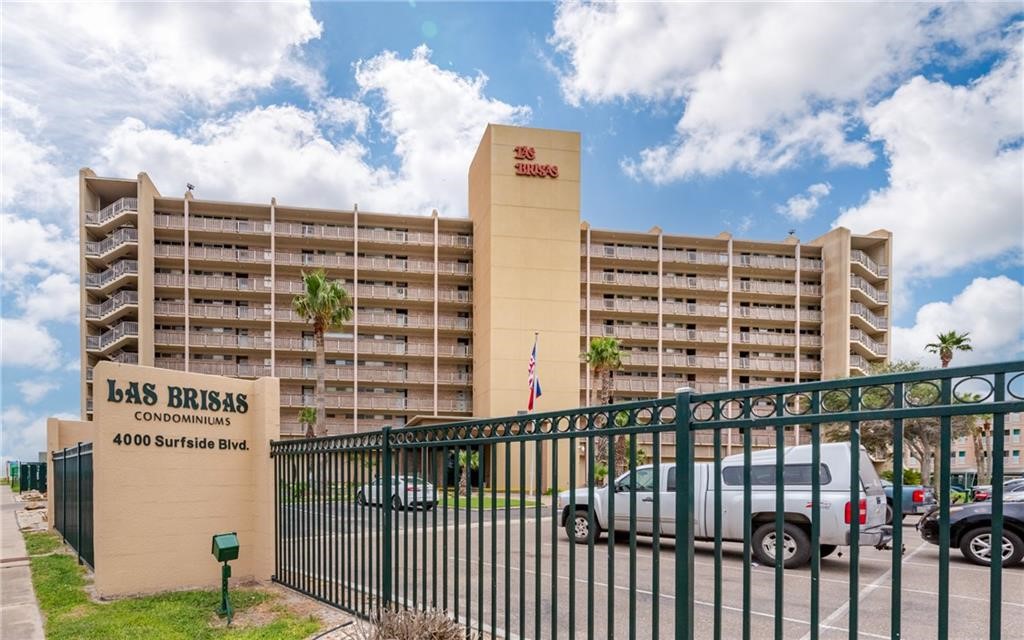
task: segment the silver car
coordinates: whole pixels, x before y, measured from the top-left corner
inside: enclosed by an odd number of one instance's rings
[[[417,476],[399,475],[391,478],[390,504],[395,509],[414,508],[433,509],[437,500],[434,486]],[[383,503],[386,494],[385,490],[384,479],[376,478],[371,483],[364,485],[357,490],[356,497],[357,503],[361,505],[379,505]]]

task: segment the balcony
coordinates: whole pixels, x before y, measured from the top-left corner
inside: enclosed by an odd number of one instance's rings
[[[86,289],[93,290],[104,290],[110,285],[123,276],[131,275],[136,276],[138,272],[138,262],[135,260],[119,260],[102,272],[85,274],[85,283]]]
[[[359,355],[370,355],[422,357],[434,357],[434,344],[430,342],[403,342],[383,340],[363,339],[359,341]],[[290,351],[311,354],[315,349],[314,340],[310,338],[294,337],[277,337],[274,347],[280,351]],[[438,357],[463,358],[472,358],[471,346],[451,343],[437,345],[437,353]],[[353,354],[353,341],[349,339],[327,338],[325,342],[325,349],[328,354]]]
[[[402,230],[394,229],[360,228],[358,234],[360,242],[364,242],[389,245],[402,244],[425,246],[433,246],[434,240],[432,232]]]
[[[728,256],[725,252],[670,249],[663,249],[663,261],[667,263],[679,263],[695,265],[703,265],[724,266],[728,266]]]
[[[864,357],[854,354],[850,354],[850,368],[857,370],[866,376],[870,371],[870,366],[868,362]]]
[[[414,412],[432,412],[434,408],[433,398],[404,397],[397,395],[359,394],[358,410],[372,410]],[[316,406],[313,394],[289,393],[281,393],[281,407],[299,408]],[[472,410],[472,402],[467,399],[438,398],[437,409],[440,413],[455,412],[468,412]],[[354,394],[350,392],[341,394],[333,393],[325,394],[325,408],[330,409],[354,409]]]
[[[270,351],[271,341],[268,336],[240,335],[233,333],[227,333],[200,331],[192,331],[189,336],[189,347],[210,348],[224,348],[228,349]],[[186,333],[182,330],[157,330],[155,334],[155,344],[162,346],[184,346]]]
[[[762,332],[745,332],[733,333],[733,342],[737,344],[748,344],[770,346],[776,346],[793,347],[796,343],[796,338],[794,334],[789,334]]]
[[[807,322],[820,323],[822,319],[822,313],[820,310],[808,309],[802,309],[800,312],[800,318],[802,322]]]
[[[735,256],[734,266],[741,267],[795,271],[796,267],[796,261],[793,257],[740,254]]]
[[[99,353],[105,353],[124,340],[135,338],[138,336],[138,323],[131,321],[122,321],[107,331],[99,335],[92,335],[86,336],[86,347],[87,351]]]
[[[855,317],[859,317],[871,327],[880,331],[886,331],[888,327],[886,318],[875,314],[864,305],[860,303],[851,303],[851,314]]]
[[[124,290],[117,293],[112,297],[100,304],[86,304],[86,318],[90,320],[108,320],[117,313],[128,308],[137,306],[138,302],[138,294],[136,291]]]
[[[371,285],[361,284],[357,286],[358,297],[365,299],[431,302],[435,299],[433,287],[400,287],[384,285]],[[452,288],[439,288],[437,292],[437,302],[467,304],[472,303],[472,295],[470,291],[459,290]],[[298,291],[293,291],[290,293],[297,293],[301,291],[301,284]]]
[[[590,298],[590,310],[597,310],[657,315],[659,310],[659,302],[655,300],[640,300],[624,298]],[[726,309],[720,305],[663,301],[660,306],[663,314],[674,315],[715,317],[726,317]],[[588,301],[584,297],[581,301],[581,307],[586,310]]]
[[[138,231],[133,228],[120,228],[104,240],[85,243],[85,254],[87,257],[100,258],[107,258],[111,257],[120,250],[123,250],[130,246],[137,246],[138,240]]]
[[[90,228],[101,228],[105,227],[106,223],[115,219],[123,214],[136,213],[138,206],[138,199],[133,197],[123,197],[98,211],[85,211],[85,225]]]
[[[269,220],[235,219],[214,218],[203,216],[191,215],[189,219],[189,232],[198,232],[221,233],[235,235],[269,235],[271,227]],[[184,229],[184,217],[157,213],[154,217],[154,227],[160,229]]]
[[[766,294],[792,296],[796,296],[796,284],[789,282],[780,282],[745,280],[736,280],[734,283],[734,290],[740,292],[746,292]]]
[[[267,249],[239,249],[201,246],[191,246],[189,253],[189,260],[230,263],[269,264],[271,259],[271,252]],[[156,244],[154,248],[154,256],[158,258],[175,258],[182,259],[184,255],[184,246],[178,244],[174,245]]]
[[[763,307],[736,306],[734,309],[734,317],[739,318],[746,318],[777,321],[795,321],[796,317],[796,310],[791,308]]]
[[[312,239],[346,240],[352,241],[354,237],[353,227],[349,226],[318,224],[310,224],[290,222],[276,222],[275,227],[275,234],[279,236]]]
[[[820,272],[823,270],[823,263],[821,259],[811,258],[800,258],[800,267],[801,271]]]
[[[850,333],[850,337],[851,341],[858,343],[868,350],[871,354],[883,357],[887,355],[887,348],[885,343],[877,341],[872,338],[866,333],[859,329],[851,328]]]
[[[260,377],[267,377],[271,375],[271,366],[264,364],[242,363],[212,360],[193,359],[187,363],[189,372],[216,375],[251,378]],[[155,366],[162,368],[180,371],[184,371],[186,362],[185,358],[155,358]]]
[[[391,366],[377,367],[361,366],[358,371],[359,383],[402,384],[420,384],[431,385],[435,382],[433,368],[422,368],[404,369]],[[276,376],[283,379],[310,381],[316,379],[316,370],[313,365],[279,364],[275,370]],[[437,384],[470,385],[473,377],[467,372],[438,370]],[[349,366],[338,366],[328,365],[325,369],[325,379],[331,381],[352,382],[354,378],[354,369]]]
[[[761,358],[757,357],[751,358],[743,357],[733,358],[733,365],[735,369],[764,371],[775,372],[794,372],[796,369],[796,364],[793,358]]]
[[[801,372],[820,373],[822,369],[821,361],[817,360],[805,359],[799,359],[799,369]]]
[[[650,261],[657,262],[658,258],[658,250],[654,248],[605,245],[591,244],[589,248],[589,255],[594,258],[609,258],[638,261]],[[581,245],[581,255],[585,256],[588,255],[588,248],[586,244]]]
[[[800,343],[801,347],[822,347],[822,339],[820,335],[800,335]]]
[[[889,274],[889,270],[887,265],[877,263],[867,255],[864,251],[854,249],[851,253],[851,262],[864,268],[872,275],[878,278],[886,278]]]
[[[813,284],[801,284],[801,295],[816,297],[820,297],[822,294],[822,289],[821,285]]]
[[[850,283],[852,288],[865,294],[873,301],[877,303],[883,304],[888,302],[888,297],[886,292],[878,289],[872,285],[862,277],[855,275],[850,275]]]
[[[239,306],[224,304],[206,304],[194,303],[189,306],[189,318],[225,320],[269,321],[271,316],[269,307],[260,306],[256,307]],[[183,317],[185,312],[185,305],[183,301],[157,301],[154,305],[154,314],[160,316]]]
[[[120,351],[111,354],[108,359],[113,362],[128,364],[138,364],[138,352],[132,352]]]

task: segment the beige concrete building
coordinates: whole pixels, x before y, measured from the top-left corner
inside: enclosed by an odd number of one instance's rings
[[[1024,414],[1018,413],[1006,414],[1004,426],[1004,446],[1003,453],[1004,473],[1007,477],[1014,476],[1024,476],[1024,440],[1022,436],[1024,432]],[[951,473],[962,477],[967,475],[976,476],[978,471],[975,447],[971,437],[966,436],[955,439],[952,443],[950,466]],[[982,439],[981,455],[987,458],[992,455],[992,435],[990,434]],[[987,464],[987,468],[991,473],[991,464]]]
[[[91,415],[93,366],[103,360],[238,377],[277,376],[281,381],[281,428],[284,435],[299,435],[298,410],[313,403],[313,340],[311,328],[289,308],[303,271],[323,267],[354,295],[354,320],[327,338],[328,427],[331,432],[363,431],[408,423],[416,417],[496,416],[526,409],[528,356],[536,333],[543,393],[538,410],[566,409],[592,398],[596,383],[579,358],[592,336],[617,336],[626,352],[625,367],[614,379],[615,400],[663,397],[683,385],[702,391],[755,387],[864,373],[889,354],[891,235],[883,229],[860,237],[841,227],[807,243],[791,237],[769,242],[720,236],[698,237],[663,231],[593,229],[580,215],[580,137],[577,133],[490,125],[469,170],[468,212],[385,213],[301,208],[277,203],[222,202],[162,195],[144,172],[134,179],[99,177],[86,168],[80,174],[82,318],[82,413]]]

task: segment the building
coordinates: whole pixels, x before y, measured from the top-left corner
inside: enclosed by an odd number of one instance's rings
[[[80,174],[82,341],[82,413],[91,415],[94,364],[106,360],[241,377],[280,377],[282,433],[299,435],[298,411],[314,402],[313,338],[311,328],[289,308],[303,271],[323,267],[354,295],[353,322],[327,337],[328,428],[332,432],[361,431],[433,418],[509,415],[526,408],[526,363],[536,334],[543,394],[540,410],[568,408],[594,399],[596,382],[579,357],[593,336],[617,336],[626,352],[624,369],[614,376],[614,400],[662,397],[685,385],[700,391],[753,387],[862,374],[889,354],[891,234],[883,229],[861,237],[839,227],[808,243],[791,237],[772,242],[649,231],[594,229],[580,218],[580,137],[576,133],[489,125],[469,170],[468,217],[301,208],[277,203],[220,202],[162,195],[144,172],[134,179],[99,177],[86,168]]]
[[[1024,413],[1012,413],[1006,415],[1004,426],[1003,468],[1006,477],[1024,476],[1024,459],[1021,454],[1024,450],[1024,441],[1021,436],[1024,431]],[[951,449],[950,470],[956,479],[971,485],[978,474],[978,467],[973,437],[963,436],[952,440]],[[987,417],[984,428],[985,433],[981,440],[981,455],[987,458],[992,454],[993,438],[991,432],[991,418]],[[991,473],[991,463],[986,468]]]

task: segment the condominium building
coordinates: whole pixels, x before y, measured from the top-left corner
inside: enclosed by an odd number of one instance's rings
[[[993,440],[991,429],[991,418],[984,419],[983,435],[980,441],[980,451],[976,451],[974,439],[970,436],[962,436],[953,440],[951,448],[950,470],[958,480],[974,484],[970,481],[977,477],[979,470],[977,460],[979,453],[985,460],[985,469],[991,474],[992,464],[987,459],[992,456]],[[1006,414],[1003,432],[1003,463],[1005,477],[1024,477],[1024,440],[1021,435],[1024,431],[1024,414],[1020,413]]]
[[[770,241],[684,235],[685,230],[596,230],[580,218],[580,137],[575,133],[491,125],[487,128],[469,172],[468,212],[404,212],[400,214],[303,208],[276,202],[248,203],[162,195],[144,172],[133,179],[99,177],[86,168],[80,174],[82,338],[82,413],[91,414],[93,366],[104,359],[203,373],[281,378],[281,432],[300,435],[299,409],[312,405],[315,375],[312,327],[290,308],[303,272],[322,267],[353,295],[354,319],[327,335],[327,428],[334,434],[435,419],[513,414],[527,407],[526,366],[535,338],[543,392],[539,410],[560,409],[594,401],[597,383],[579,356],[594,336],[618,337],[625,354],[623,369],[614,375],[614,400],[662,397],[685,385],[701,391],[754,387],[867,373],[872,363],[885,361],[890,347],[890,234],[882,229],[862,237],[840,227],[808,243],[791,236]]]

